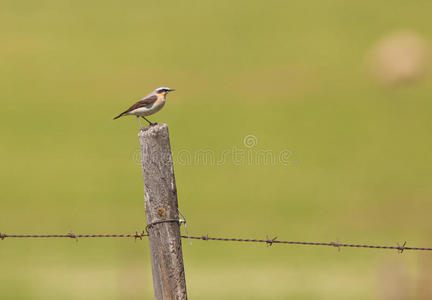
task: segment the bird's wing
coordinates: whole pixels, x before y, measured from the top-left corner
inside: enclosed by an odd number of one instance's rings
[[[153,104],[158,99],[157,95],[149,95],[151,96],[147,96],[141,99],[133,105],[116,117],[114,119],[118,118],[124,115],[125,114],[130,112],[138,108],[144,107]]]
[[[148,96],[141,99],[124,112],[125,113],[132,111],[138,108],[144,107],[152,104],[158,99],[157,95],[150,95],[152,96]]]

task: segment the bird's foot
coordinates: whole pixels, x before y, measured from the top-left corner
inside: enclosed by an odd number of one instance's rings
[[[145,131],[151,127],[156,125],[159,123],[149,123],[149,125],[145,127],[141,127],[141,131]]]

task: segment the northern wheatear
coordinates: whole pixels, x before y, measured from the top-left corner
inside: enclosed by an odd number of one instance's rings
[[[157,112],[165,105],[165,101],[166,95],[170,92],[175,90],[165,87],[161,87],[154,90],[154,91],[137,102],[125,111],[120,114],[113,119],[116,119],[128,115],[135,115],[137,118],[142,130],[143,128],[140,122],[139,117],[141,117],[147,121],[150,125],[154,125],[158,123],[153,123],[148,120],[145,116],[151,115]]]

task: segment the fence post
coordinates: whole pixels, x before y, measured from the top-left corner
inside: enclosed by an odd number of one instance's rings
[[[178,204],[172,157],[169,138],[168,127],[166,124],[156,124],[158,125],[148,127],[138,134],[140,144],[142,169],[144,182],[145,203],[145,207],[149,238],[155,300],[168,299],[187,299],[186,286],[180,232],[180,224],[177,222],[157,222],[163,220],[172,220],[179,219],[178,212]],[[153,223],[154,225],[148,226]]]

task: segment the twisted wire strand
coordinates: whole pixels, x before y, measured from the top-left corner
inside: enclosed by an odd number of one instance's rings
[[[263,243],[268,247],[274,244],[302,245],[315,246],[328,246],[338,248],[339,251],[342,247],[355,248],[378,249],[398,250],[401,254],[404,251],[432,251],[432,248],[426,247],[406,247],[406,241],[401,245],[397,244],[396,246],[360,244],[350,244],[335,242],[311,242],[299,241],[277,240],[277,236],[273,238],[259,239],[229,238],[217,237],[211,237],[208,235],[198,236],[181,235],[181,238],[185,239],[209,241],[239,242],[252,243]],[[144,237],[148,237],[149,235],[143,231],[142,233],[137,232],[134,234],[76,234],[72,233],[64,234],[12,234],[0,233],[0,239],[3,240],[6,238],[72,238],[77,240],[80,238],[127,238],[142,239]]]

